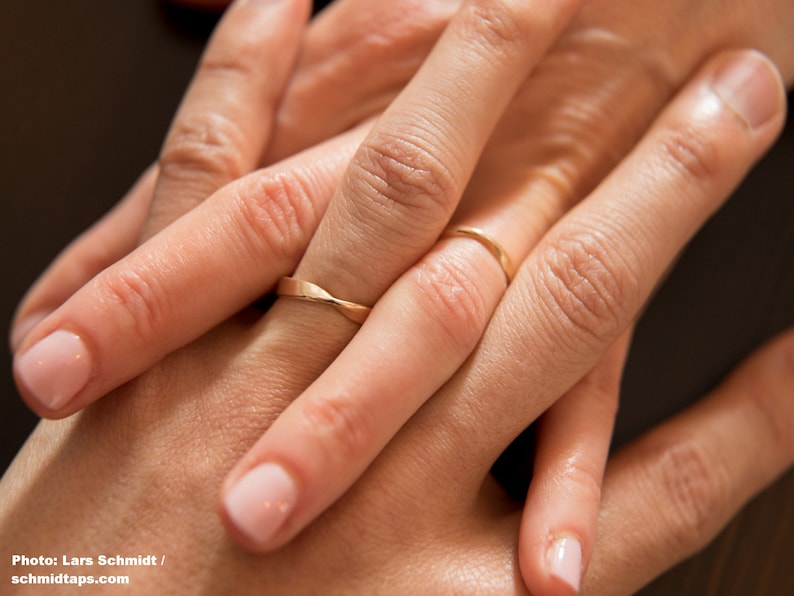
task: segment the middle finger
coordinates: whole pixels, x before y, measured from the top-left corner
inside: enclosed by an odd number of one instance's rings
[[[465,367],[420,414],[427,424],[439,425],[440,441],[452,446],[456,460],[467,465],[457,470],[461,481],[479,484],[505,446],[590,368],[607,348],[629,325],[676,254],[722,201],[777,135],[783,122],[785,101],[782,83],[774,66],[757,52],[726,52],[711,60],[664,112],[636,148],[597,189],[552,229],[525,262],[498,308],[482,340]],[[483,400],[481,396],[499,394],[499,400]],[[483,428],[493,429],[487,436],[478,431]],[[442,464],[449,474],[449,460]]]
[[[519,86],[575,12],[580,0],[567,0],[550,6],[544,2],[503,0],[499,2],[470,1],[461,8],[416,76],[380,119],[358,150],[295,275],[319,285],[335,295],[360,304],[372,304],[392,282],[432,246],[454,211],[486,140]]]
[[[459,12],[428,59],[402,95],[389,108],[358,151],[295,275],[299,280],[312,282],[337,297],[362,305],[377,299],[389,285],[430,248],[454,211],[486,140],[518,87],[577,9],[578,1],[560,3],[552,9],[540,3],[504,2],[496,3],[468,2]],[[244,468],[254,465],[256,456],[250,457],[232,473],[225,499],[227,514],[241,532],[236,535],[256,549],[267,548],[286,540],[347,486],[348,476],[340,476],[327,494],[307,493],[302,508],[283,531],[273,525],[283,518],[277,513],[259,516],[250,497],[264,490],[281,494],[273,500],[290,500],[296,489],[289,474],[274,464],[264,464],[243,473]],[[355,426],[351,434],[344,413],[348,403],[326,404],[314,409],[317,415],[307,417],[328,430],[331,441],[342,434],[349,435],[349,443],[366,445],[368,451],[382,442],[368,440],[367,424]],[[460,348],[467,353],[492,307],[485,298],[467,343]],[[290,419],[283,418],[269,431],[269,444],[278,444],[279,429],[290,429],[289,420],[302,419],[293,407]],[[320,443],[307,442],[315,447],[302,452],[300,459],[305,477],[307,461],[316,469],[324,460],[311,457]],[[461,358],[456,352],[446,362],[450,374]],[[405,411],[384,416],[388,420],[405,418]],[[328,420],[324,412],[340,413]],[[337,317],[321,327],[330,328]]]

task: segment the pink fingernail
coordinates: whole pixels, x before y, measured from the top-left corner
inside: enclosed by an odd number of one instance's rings
[[[753,129],[760,127],[773,117],[782,111],[781,86],[779,76],[770,62],[754,51],[743,55],[720,68],[713,81],[713,86],[717,94]]]
[[[265,545],[281,527],[297,501],[297,488],[291,477],[279,464],[266,463],[253,468],[240,479],[227,494],[224,500],[224,507],[227,514],[236,527],[258,545]]]
[[[573,588],[574,591],[578,593],[580,587],[581,579],[582,550],[579,541],[575,538],[567,537],[556,540],[547,551],[547,555],[550,574],[558,578]]]
[[[15,366],[17,377],[39,402],[51,410],[57,410],[78,393],[87,384],[92,372],[92,360],[80,337],[64,330],[58,330],[45,337],[16,359]]]

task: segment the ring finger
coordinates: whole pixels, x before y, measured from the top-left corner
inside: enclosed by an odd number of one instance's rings
[[[749,50],[723,53],[710,61],[663,113],[635,149],[598,188],[554,227],[525,261],[497,309],[482,340],[465,366],[416,416],[410,427],[418,450],[422,429],[435,428],[435,444],[442,446],[436,466],[416,466],[415,473],[426,475],[429,483],[442,476],[451,487],[449,498],[453,500],[461,485],[478,488],[505,446],[593,367],[608,346],[631,324],[658,280],[683,245],[718,206],[777,135],[783,122],[785,99],[782,84],[774,66],[762,56]],[[496,393],[499,399],[482,399]]]

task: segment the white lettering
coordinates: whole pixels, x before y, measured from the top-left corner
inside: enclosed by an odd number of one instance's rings
[[[158,558],[154,555],[141,555],[126,557],[119,555],[99,555],[97,558],[98,565],[103,566],[158,566]]]
[[[53,566],[58,564],[56,557],[46,557],[42,555],[31,557],[16,554],[12,556],[12,565],[31,566]]]

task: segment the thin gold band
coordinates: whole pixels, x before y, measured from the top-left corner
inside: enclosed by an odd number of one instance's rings
[[[275,290],[278,296],[325,304],[332,306],[339,312],[352,321],[361,324],[365,321],[371,311],[370,307],[337,298],[319,286],[310,282],[290,277],[281,277]]]
[[[508,284],[514,279],[517,269],[513,262],[502,246],[498,242],[478,228],[468,227],[456,227],[448,230],[444,233],[444,237],[449,237],[460,236],[472,239],[478,242],[488,250],[492,254],[499,264],[503,271],[507,280]]]

